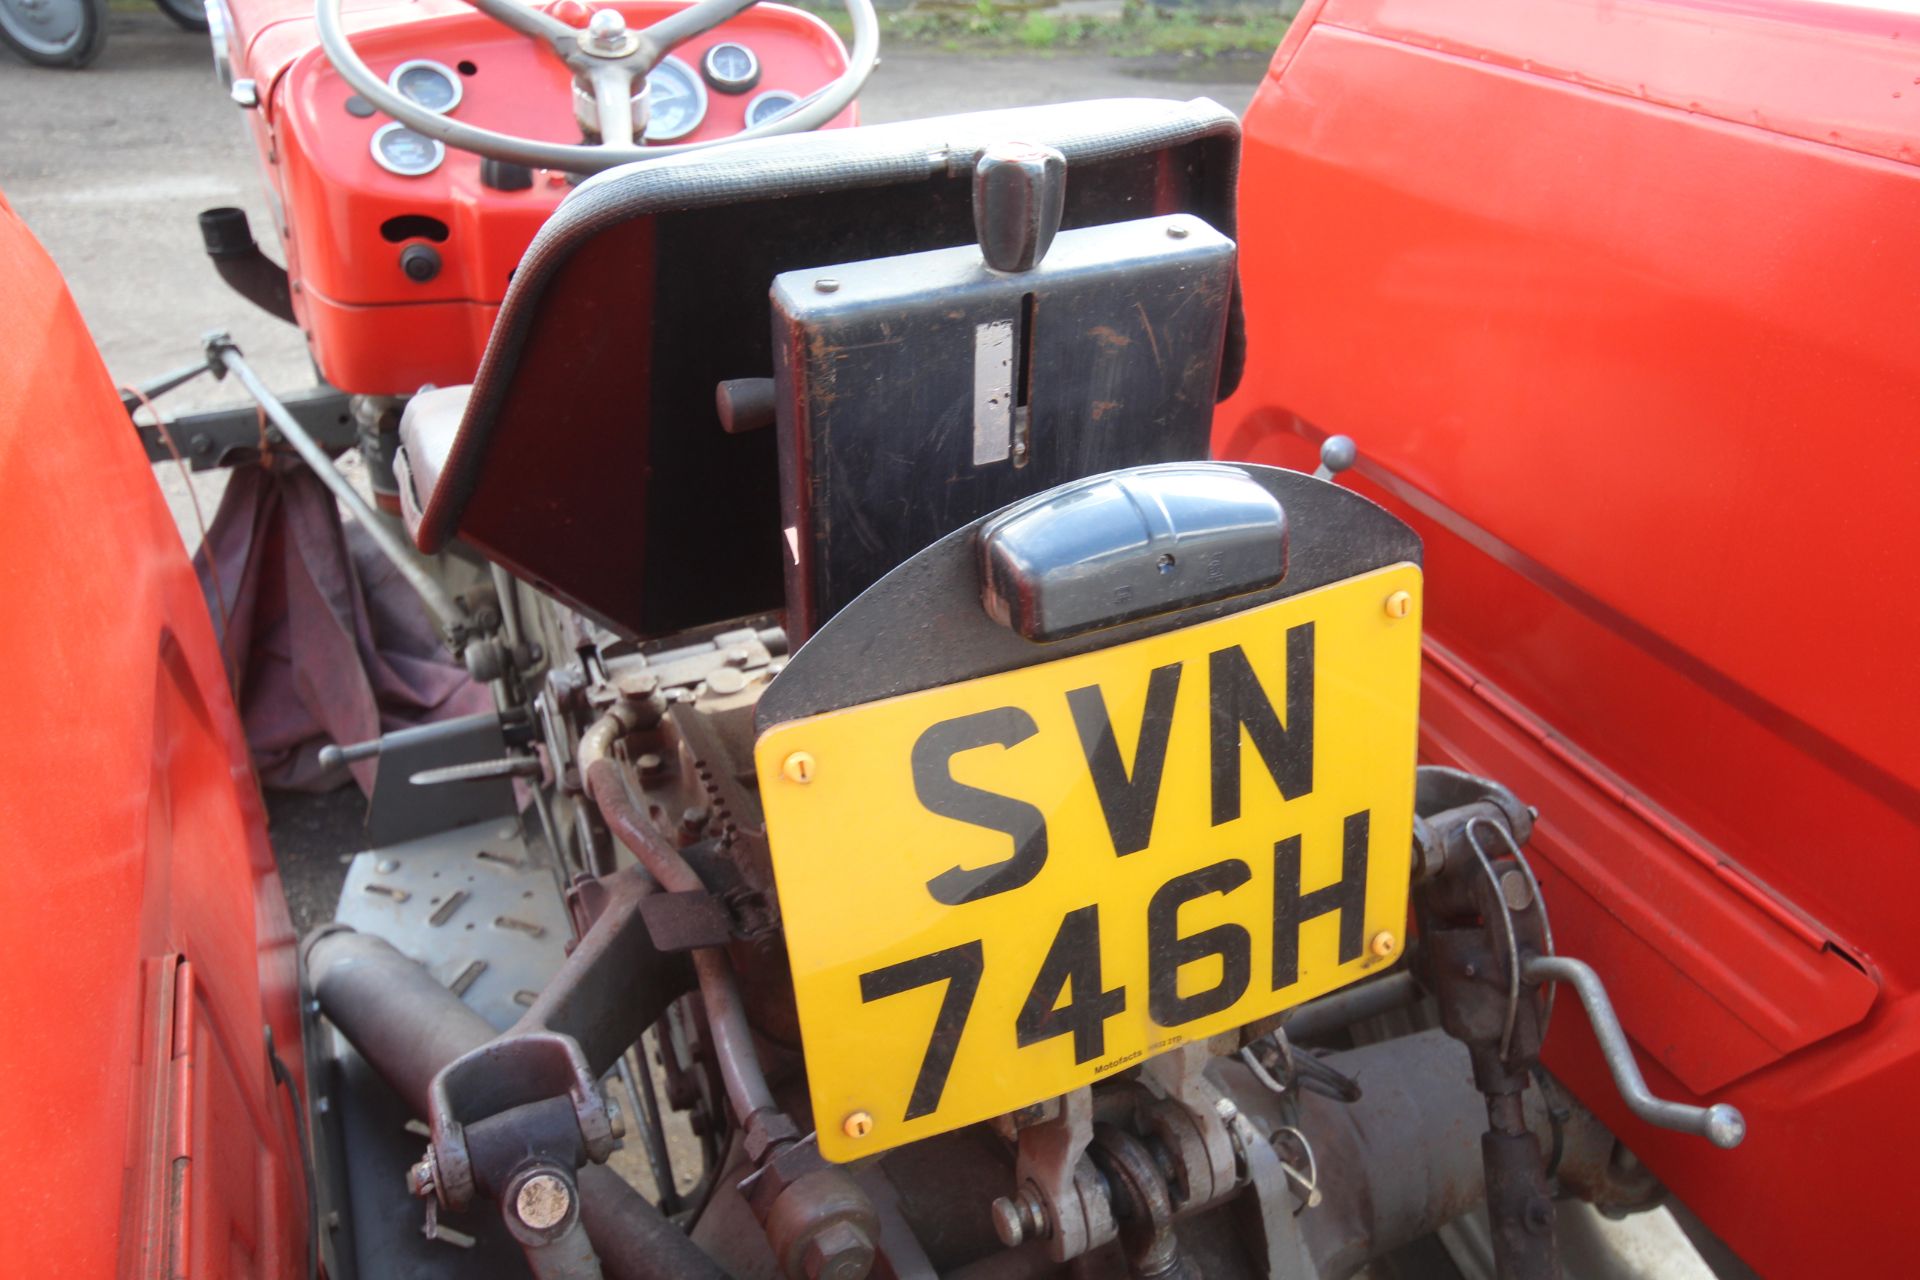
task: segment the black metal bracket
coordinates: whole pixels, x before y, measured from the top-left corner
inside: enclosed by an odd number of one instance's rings
[[[259,461],[263,432],[258,409],[250,404],[236,407],[183,414],[168,419],[168,431],[183,460],[193,471],[207,471]],[[318,387],[285,396],[282,403],[303,427],[328,453],[341,453],[355,445],[357,437],[346,394],[329,387]],[[135,422],[135,428],[151,462],[169,462],[174,455],[158,425]],[[282,443],[278,430],[268,423],[264,435],[269,447]],[[170,375],[151,384],[164,391],[180,384]],[[139,398],[122,395],[130,417],[141,405]],[[192,375],[198,375],[206,366],[193,366]],[[157,393],[149,387],[141,388],[151,398]]]
[[[1535,879],[1519,850],[1532,831],[1533,813],[1502,785],[1456,770],[1425,767],[1417,774],[1415,911],[1421,943],[1416,959],[1422,984],[1436,996],[1444,1029],[1469,1048],[1476,1088],[1486,1097],[1488,1126],[1481,1143],[1496,1268],[1501,1280],[1551,1280],[1559,1275],[1554,1207],[1542,1152],[1526,1121],[1522,1097],[1537,1063],[1550,1009],[1539,1000],[1539,987],[1522,980],[1524,958],[1551,953],[1551,936]]]

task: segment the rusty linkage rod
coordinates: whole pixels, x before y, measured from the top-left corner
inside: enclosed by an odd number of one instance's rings
[[[755,1171],[739,1184],[752,1212],[764,1228],[780,1273],[792,1280],[865,1277],[875,1262],[881,1225],[868,1195],[843,1167],[829,1165],[775,1101],[759,1057],[731,960],[724,944],[693,947],[693,965],[730,1106],[740,1120],[742,1149]],[[583,734],[577,753],[588,792],[611,831],[668,893],[707,893],[706,885],[678,849],[647,823],[627,791],[622,773],[609,754],[620,735],[659,723],[667,706],[656,693],[642,701],[630,697],[619,701]]]
[[[617,766],[608,754],[616,738],[658,720],[661,708],[625,700],[617,703],[582,735],[577,753],[586,787],[608,826],[668,893],[706,892],[706,884],[676,848],[661,838],[644,820],[629,795]],[[703,947],[693,950],[693,963],[729,1100],[745,1128],[752,1130],[781,1115],[758,1058],[732,963],[723,948]]]
[[[229,334],[217,331],[204,339],[208,366],[221,378],[231,373],[258,405],[278,435],[287,441],[367,533],[381,552],[420,596],[457,652],[472,622],[465,609],[426,568],[417,552],[386,525],[334,465],[332,458],[249,366]]]

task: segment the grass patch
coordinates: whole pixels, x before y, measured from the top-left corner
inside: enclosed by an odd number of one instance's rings
[[[1117,18],[1066,14],[1025,4],[978,0],[970,4],[921,0],[912,9],[880,13],[883,52],[889,47],[936,49],[955,53],[1021,50],[1037,53],[1080,52],[1122,57],[1165,57],[1214,58],[1272,54],[1299,6],[1299,0],[1282,0],[1228,10],[1162,9],[1141,0],[1129,0]],[[826,21],[845,39],[851,40],[851,27],[843,7],[829,0],[797,0]]]

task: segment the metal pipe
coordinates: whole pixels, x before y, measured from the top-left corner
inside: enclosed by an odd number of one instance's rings
[[[638,715],[629,704],[617,704],[581,737],[578,756],[590,795],[613,833],[668,892],[706,892],[705,883],[673,845],[647,823],[627,793],[620,770],[607,755],[615,738],[635,724]],[[778,1110],[759,1060],[732,965],[723,948],[699,948],[691,953],[728,1099],[743,1124],[758,1112]]]
[[[577,1183],[581,1193],[581,1216],[590,1240],[608,1275],[617,1280],[652,1280],[656,1277],[678,1280],[727,1280],[725,1271],[617,1174],[602,1165],[588,1165],[578,1172]]]
[[[494,1028],[423,968],[380,939],[335,924],[311,936],[303,946],[310,986],[326,1016],[419,1117],[426,1115],[430,1082],[446,1064],[495,1038]],[[613,1172],[599,1166],[588,1166],[578,1174],[582,1216],[591,1242],[611,1280],[716,1280],[724,1275],[716,1263]]]
[[[497,562],[490,562],[489,566],[491,579],[499,605],[505,637],[508,643],[514,650],[517,658],[525,638],[521,619],[516,580],[510,572]]]
[[[1742,1142],[1747,1132],[1744,1117],[1736,1107],[1723,1103],[1702,1107],[1659,1099],[1649,1091],[1599,976],[1587,963],[1564,956],[1529,956],[1521,966],[1521,975],[1530,983],[1569,981],[1585,1009],[1615,1084],[1630,1110],[1643,1121],[1663,1128],[1702,1136],[1721,1149],[1732,1149]]]
[[[310,989],[329,1018],[416,1115],[427,1115],[431,1081],[446,1064],[495,1038],[495,1028],[419,965],[381,938],[333,924],[310,936],[303,946]]]
[[[1422,993],[1411,973],[1403,970],[1372,981],[1361,983],[1301,1005],[1282,1025],[1289,1039],[1296,1042],[1310,1041],[1344,1029],[1356,1022],[1413,1004]]]
[[[416,551],[394,534],[333,464],[333,460],[258,377],[226,334],[216,334],[207,341],[209,360],[226,372],[231,372],[262,409],[266,417],[352,515],[425,602],[442,627],[450,635],[464,629],[468,621],[465,610],[428,571]]]
[[[296,321],[292,305],[289,277],[286,268],[268,258],[260,249],[251,232],[248,214],[238,207],[220,207],[202,211],[198,216],[205,251],[219,275],[235,292],[282,321],[293,325]]]

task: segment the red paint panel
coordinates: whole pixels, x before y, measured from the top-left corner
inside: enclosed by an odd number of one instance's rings
[[[1442,6],[1427,0],[1330,0],[1321,22],[1495,65],[1529,72],[1784,135],[1907,162],[1920,157],[1920,99],[1909,41],[1920,39],[1920,16],[1884,8],[1785,0],[1494,0]]]
[[[1915,135],[1920,56],[1905,16],[1781,2],[1329,0],[1289,35],[1247,117],[1241,225],[1250,355],[1244,388],[1220,413],[1217,454],[1305,466],[1323,432],[1354,435],[1363,460],[1351,483],[1411,520],[1426,539],[1429,637],[1425,748],[1431,758],[1491,771],[1544,810],[1535,850],[1562,943],[1607,979],[1653,1087],[1682,1098],[1706,1090],[1745,1109],[1752,1134],[1733,1154],[1637,1124],[1618,1105],[1580,1015],[1562,1002],[1547,1059],[1682,1198],[1765,1274],[1827,1274],[1847,1264],[1903,1272],[1904,1208],[1889,1182],[1809,1172],[1880,1167],[1920,1138],[1920,937],[1910,925],[1920,883],[1920,662],[1920,565],[1910,508],[1920,485],[1920,354],[1906,323],[1920,289],[1920,170],[1896,160]]]
[[[1579,957],[1607,955],[1609,987],[1630,1035],[1695,1094],[1704,1095],[1863,1018],[1879,992],[1876,983],[1834,943],[1754,884],[1640,805],[1620,781],[1587,762],[1434,645],[1422,685],[1422,745],[1425,756],[1501,780],[1541,811],[1529,849],[1549,905],[1558,949]]]
[[[270,1024],[290,1070],[301,1079],[293,943],[251,767],[201,593],[143,451],[56,269],[6,205],[0,203],[0,569],[12,607],[0,632],[0,665],[12,683],[0,753],[0,842],[9,852],[0,928],[10,947],[0,989],[0,1195],[13,1209],[0,1238],[0,1275],[74,1278],[157,1275],[295,1277],[304,1271],[305,1204],[289,1094],[269,1074],[262,1027]]]

